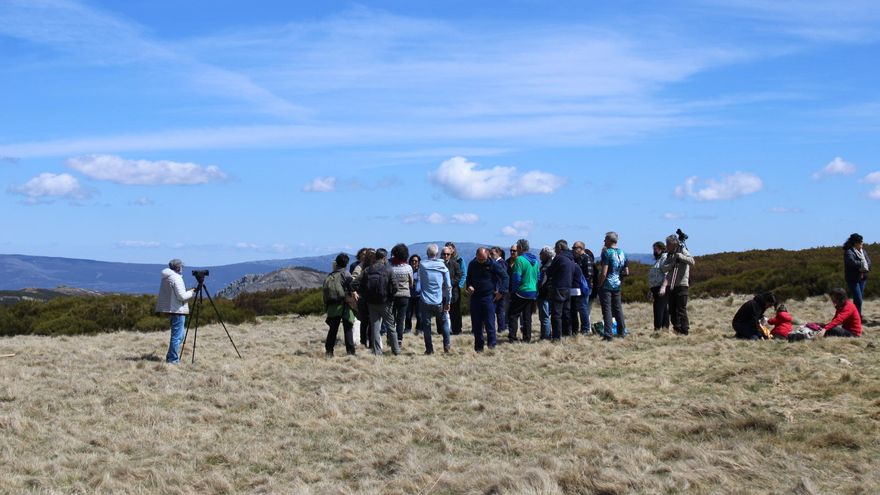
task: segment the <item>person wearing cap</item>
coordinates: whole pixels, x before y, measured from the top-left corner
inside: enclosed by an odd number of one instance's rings
[[[169,316],[171,330],[169,348],[166,355],[166,362],[170,364],[178,364],[180,359],[179,352],[185,333],[185,323],[186,317],[189,313],[189,307],[187,303],[195,294],[195,288],[186,290],[182,275],[183,263],[180,259],[173,259],[168,263],[168,267],[162,270],[159,292],[154,312]]]

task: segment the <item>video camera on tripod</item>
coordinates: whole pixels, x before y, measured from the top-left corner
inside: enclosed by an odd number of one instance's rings
[[[191,318],[189,319],[181,348],[180,354],[183,355],[183,351],[190,328],[194,321],[192,363],[194,363],[199,323],[199,319],[203,303],[203,296],[207,295],[210,303],[213,308],[218,320],[226,333],[238,357],[242,358],[221,316],[205,283],[205,278],[211,273],[208,269],[202,270],[192,270],[192,274],[198,283],[193,299],[194,300]]]

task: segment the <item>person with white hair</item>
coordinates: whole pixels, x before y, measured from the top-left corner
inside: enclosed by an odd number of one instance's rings
[[[432,317],[442,335],[444,352],[448,353],[451,347],[449,311],[452,297],[452,282],[450,277],[449,270],[444,262],[437,259],[439,249],[436,244],[429,244],[426,250],[427,260],[421,263],[419,269],[419,277],[422,285],[420,305],[422,328],[424,334],[425,354],[429,355],[434,353],[432,338],[431,321]],[[447,259],[451,254],[451,248],[445,248]]]
[[[667,259],[661,267],[666,276],[666,280],[660,291],[667,294],[670,319],[675,333],[683,335],[689,335],[689,319],[687,309],[689,293],[689,275],[690,269],[696,262],[676,235],[671,235],[666,238]]]
[[[187,301],[195,295],[195,288],[187,290],[182,276],[183,262],[178,259],[173,259],[168,264],[168,268],[162,269],[159,293],[154,312],[169,316],[171,330],[169,347],[166,357],[166,362],[170,364],[178,364],[180,359],[179,352],[185,333],[185,323],[186,317],[189,313],[189,307]]]

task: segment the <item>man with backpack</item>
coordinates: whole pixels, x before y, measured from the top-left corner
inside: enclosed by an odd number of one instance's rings
[[[387,263],[387,250],[379,248],[375,254],[375,261],[369,266],[365,268],[360,278],[357,290],[358,296],[366,301],[371,331],[372,352],[376,355],[382,355],[381,338],[383,324],[390,314],[389,306],[393,298],[394,291],[392,273]],[[395,356],[400,354],[400,348],[395,331],[387,331],[389,343]]]
[[[355,355],[355,346],[353,338],[353,324],[356,318],[352,309],[346,301],[346,296],[350,295],[352,278],[346,267],[350,258],[346,254],[340,253],[336,258],[333,266],[333,270],[325,279],[323,285],[323,299],[327,314],[326,322],[329,328],[325,343],[326,356],[330,357],[334,356],[334,349],[337,339],[338,330],[341,322],[343,328],[346,351],[348,355]]]

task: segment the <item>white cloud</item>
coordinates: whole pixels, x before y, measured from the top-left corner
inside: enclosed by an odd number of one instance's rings
[[[29,202],[33,203],[38,202],[44,198],[64,198],[74,200],[79,200],[91,198],[93,193],[89,190],[81,186],[78,180],[74,177],[68,174],[43,173],[38,176],[31,179],[23,185],[11,187],[7,191],[11,193],[22,195],[27,197]]]
[[[128,185],[192,185],[224,180],[228,177],[216,166],[203,166],[192,163],[185,163],[162,160],[158,161],[138,160],[130,160],[112,155],[84,155],[78,157],[70,158],[65,162],[68,167],[82,173],[90,178]]]
[[[484,200],[535,194],[551,194],[566,183],[566,179],[543,171],[530,171],[522,174],[514,167],[497,166],[490,169],[477,169],[478,165],[459,156],[445,161],[429,177],[430,181],[454,197],[470,200]]]
[[[758,176],[749,173],[737,172],[731,175],[722,176],[721,179],[708,179],[702,180],[698,177],[689,177],[684,185],[675,187],[675,195],[680,198],[690,198],[699,201],[717,201],[730,200],[755,193],[763,189],[763,181]]]
[[[856,172],[856,167],[854,164],[847,162],[840,157],[836,157],[819,171],[812,174],[813,179],[820,179],[827,176],[838,175],[850,175]]]
[[[336,178],[331,176],[326,177],[317,177],[303,187],[302,191],[309,192],[332,192],[336,190]]]
[[[401,216],[402,222],[406,224],[423,223],[427,223],[435,225],[452,224],[473,224],[479,222],[480,218],[479,215],[472,213],[458,213],[447,216],[438,212],[434,212],[426,215],[418,213]]]
[[[237,249],[248,250],[255,250],[260,249],[260,246],[256,244],[252,243],[242,242],[238,242],[234,245]]]
[[[880,171],[876,171],[878,172],[873,172],[866,175],[862,181],[867,183],[874,184],[880,184]]]
[[[870,199],[880,200],[880,186],[876,186],[869,194]]]
[[[473,224],[478,222],[480,218],[479,215],[471,213],[463,213],[459,214],[453,214],[451,217],[452,223],[467,224]]]
[[[153,200],[147,197],[139,197],[132,201],[132,205],[133,204],[137,206],[150,206],[155,204]]]
[[[686,215],[682,213],[670,212],[666,212],[668,213],[664,213],[663,218],[667,220],[677,220],[682,219],[686,217]]]
[[[130,240],[118,241],[117,246],[123,248],[157,248],[161,247],[161,243],[156,241]]]
[[[530,231],[534,226],[534,222],[529,220],[519,220],[513,222],[511,225],[505,226],[501,229],[501,233],[506,236],[515,237],[527,237]]]

